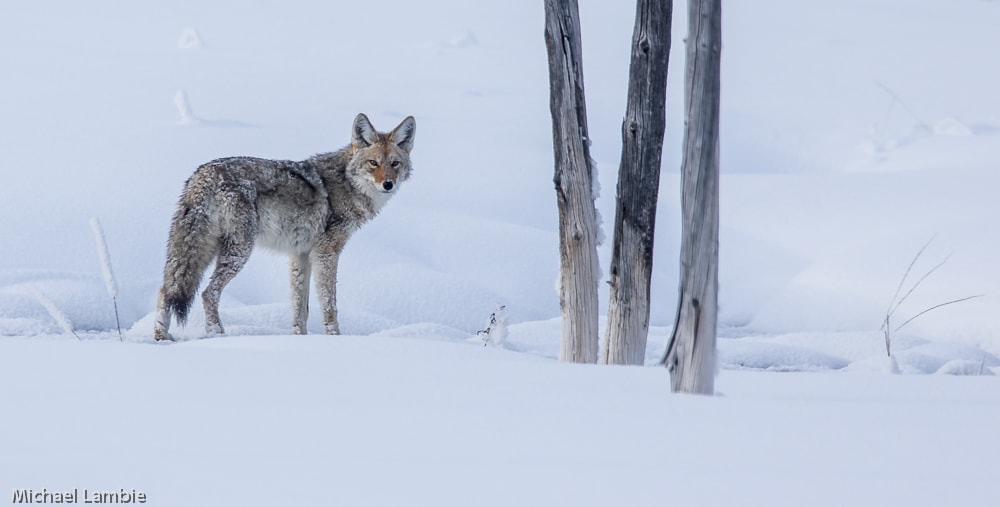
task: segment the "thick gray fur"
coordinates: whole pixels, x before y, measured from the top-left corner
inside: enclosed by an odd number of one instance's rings
[[[172,340],[169,330],[172,315],[183,325],[202,276],[214,258],[217,264],[202,295],[206,318],[206,333],[211,335],[224,333],[218,314],[218,304],[222,290],[244,266],[256,244],[290,254],[292,329],[295,334],[305,334],[308,315],[309,281],[313,264],[316,268],[316,287],[326,334],[339,334],[336,301],[337,267],[339,256],[352,233],[374,217],[410,174],[415,125],[413,117],[406,118],[390,133],[378,133],[364,114],[357,115],[352,127],[351,143],[343,149],[296,162],[243,157],[218,159],[200,166],[187,181],[171,225],[163,285],[159,291],[154,336],[157,340]]]

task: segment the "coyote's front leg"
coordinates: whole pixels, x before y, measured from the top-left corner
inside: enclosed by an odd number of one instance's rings
[[[338,318],[336,295],[337,271],[339,256],[343,246],[342,242],[327,241],[320,244],[314,251],[314,260],[316,264],[316,291],[320,303],[325,333],[333,335],[340,334]]]
[[[309,288],[311,265],[309,253],[293,253],[290,258],[290,282],[291,296],[292,328],[293,334],[307,334],[307,329],[309,294]]]

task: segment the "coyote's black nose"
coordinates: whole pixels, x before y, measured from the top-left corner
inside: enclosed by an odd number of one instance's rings
[[[388,191],[392,190],[393,186],[394,186],[392,181],[391,180],[387,180],[382,184],[384,191]]]

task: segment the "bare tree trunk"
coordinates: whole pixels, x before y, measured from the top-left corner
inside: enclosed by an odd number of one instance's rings
[[[613,249],[610,271],[610,297],[607,332],[601,356],[601,363],[639,365],[644,364],[649,318],[649,301],[655,221],[662,150],[665,127],[665,107],[672,7],[672,0],[638,0],[633,38],[626,114],[622,126],[622,152],[617,191]]]
[[[582,68],[582,49],[577,0],[545,0],[546,25],[545,38],[548,53],[550,84],[550,106],[552,118],[555,161],[554,180],[558,203],[560,226],[560,304],[562,316],[562,337],[559,358],[562,362],[596,363],[598,348],[598,319],[597,286],[599,274],[593,184],[594,172],[590,158]]]
[[[686,113],[682,175],[682,205],[683,211],[681,257],[680,290],[674,331],[663,362],[670,370],[673,391],[706,394],[714,393],[718,279],[719,183],[719,122],[721,31],[721,0],[690,0],[685,89]]]

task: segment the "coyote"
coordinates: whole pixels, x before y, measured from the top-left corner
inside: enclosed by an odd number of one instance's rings
[[[170,230],[163,285],[159,291],[154,332],[155,340],[174,340],[168,331],[172,314],[183,325],[204,271],[214,258],[217,264],[203,293],[206,331],[209,335],[225,333],[217,310],[222,290],[244,266],[256,244],[290,254],[292,329],[294,334],[306,334],[311,266],[316,263],[316,285],[326,334],[339,334],[336,301],[337,260],[351,234],[374,217],[411,173],[410,153],[415,138],[415,118],[407,117],[390,133],[377,132],[363,113],[354,119],[350,144],[337,152],[317,155],[300,162],[237,157],[214,160],[199,167],[185,185]]]

